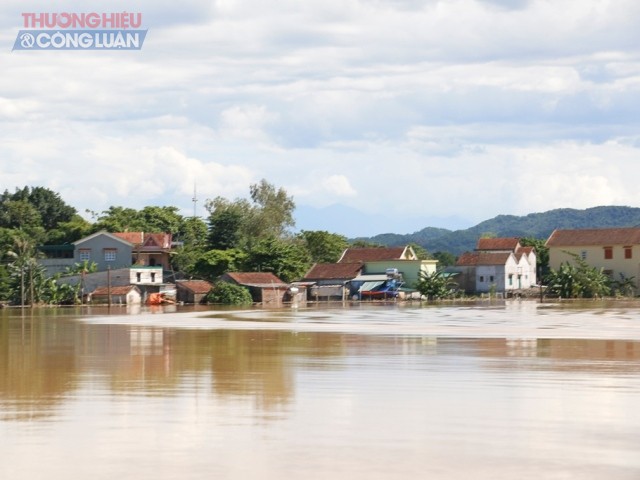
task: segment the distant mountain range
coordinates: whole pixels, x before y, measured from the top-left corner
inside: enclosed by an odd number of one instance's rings
[[[582,228],[629,227],[640,226],[640,208],[621,206],[602,206],[581,210],[565,208],[552,210],[540,213],[534,213],[524,216],[500,215],[467,229],[453,231],[441,228],[428,227],[411,234],[382,234],[371,237],[361,237],[354,240],[363,240],[390,246],[396,246],[415,243],[425,248],[430,252],[446,251],[458,255],[466,251],[473,250],[479,237],[488,233],[501,237],[531,237],[545,239],[557,228],[575,229]]]

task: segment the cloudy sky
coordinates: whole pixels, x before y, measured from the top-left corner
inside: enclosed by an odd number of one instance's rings
[[[204,200],[218,196],[230,198],[248,196],[249,185],[263,178],[292,194],[299,209],[298,226],[307,229],[326,229],[351,236],[386,232],[409,233],[427,226],[454,228],[469,226],[499,214],[524,214],[562,207],[582,208],[607,204],[640,206],[640,2],[633,0],[187,0],[36,1],[3,0],[0,13],[0,190],[30,185],[50,187],[80,211],[101,211],[112,205],[140,208],[146,205],[176,205],[186,214],[193,212],[193,189],[197,185],[198,215],[205,215]],[[141,12],[148,34],[141,51],[11,51],[25,12],[92,12]],[[356,212],[363,221],[340,221]]]

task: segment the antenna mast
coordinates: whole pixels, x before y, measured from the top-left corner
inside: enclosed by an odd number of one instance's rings
[[[197,197],[196,188],[196,184],[194,181],[194,194],[192,199],[193,205],[193,218],[195,221],[196,217],[196,205],[198,201]]]

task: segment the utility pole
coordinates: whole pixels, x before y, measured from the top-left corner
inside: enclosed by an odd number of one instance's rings
[[[108,305],[109,310],[111,307],[111,267],[112,266],[108,265],[107,274],[107,287]]]

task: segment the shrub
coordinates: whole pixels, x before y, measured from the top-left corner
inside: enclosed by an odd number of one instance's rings
[[[227,282],[222,281],[215,284],[211,291],[207,294],[206,299],[207,303],[213,303],[229,305],[247,305],[253,302],[250,292],[247,288]]]

